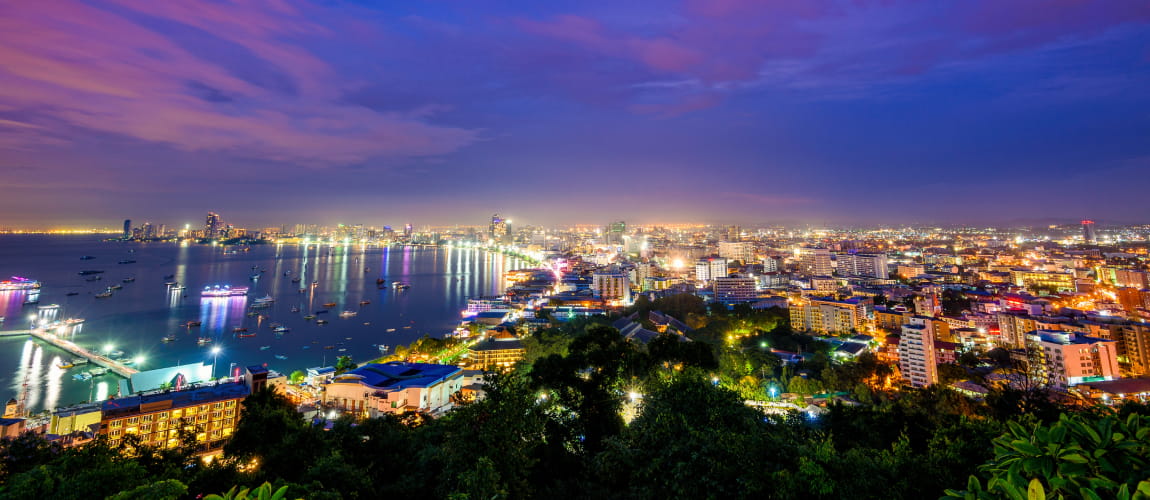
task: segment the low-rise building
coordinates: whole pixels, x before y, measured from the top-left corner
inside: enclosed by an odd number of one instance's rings
[[[506,338],[489,338],[476,343],[468,348],[465,360],[466,369],[473,370],[488,370],[492,369],[509,370],[518,362],[525,358],[526,352],[522,343],[517,337],[508,337]]]
[[[400,414],[410,412],[440,412],[452,408],[451,396],[462,389],[463,370],[455,366],[421,363],[393,362],[382,364],[366,364],[335,377],[323,387],[323,402],[330,407],[368,418],[378,417],[384,414]]]
[[[167,391],[140,394],[106,401],[102,404],[102,414],[99,433],[106,436],[112,446],[118,445],[129,435],[139,436],[141,444],[162,448],[172,448],[181,445],[181,432],[190,433],[197,445],[197,454],[204,455],[218,454],[235,429],[243,399],[251,393],[248,380],[240,382],[230,382],[193,388],[181,391]]]

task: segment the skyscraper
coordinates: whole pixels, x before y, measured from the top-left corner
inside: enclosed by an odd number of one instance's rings
[[[626,233],[626,222],[621,220],[612,222],[608,227],[608,229],[605,240],[608,245],[622,245],[624,241],[623,237]]]
[[[406,223],[404,229],[404,239],[410,241],[413,236],[413,227],[411,223]]]
[[[805,276],[830,276],[832,272],[831,255],[829,250],[824,248],[809,248],[803,247],[796,250],[799,263],[799,269]]]
[[[131,219],[125,219],[123,223],[123,232],[122,234],[123,238],[130,238],[132,234],[131,229]]]
[[[497,213],[492,216],[489,229],[489,238],[496,242],[503,242],[507,239],[509,232],[508,225],[508,221],[503,218],[500,214]]]
[[[726,227],[725,241],[732,242],[737,242],[741,241],[742,231],[740,227],[736,225],[731,225]]]
[[[221,233],[223,228],[223,224],[219,215],[213,212],[209,212],[206,218],[204,230],[204,236],[208,239],[215,239],[221,236]]]
[[[1085,219],[1081,221],[1083,231],[1084,241],[1087,243],[1094,243],[1097,241],[1095,227],[1095,223],[1093,220]]]

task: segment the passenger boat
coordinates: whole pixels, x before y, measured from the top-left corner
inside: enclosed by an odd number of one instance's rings
[[[221,297],[244,296],[248,293],[248,287],[231,287],[228,285],[216,285],[214,286],[206,286],[201,293],[201,297]]]
[[[37,281],[15,276],[14,276],[9,280],[0,281],[0,291],[7,291],[28,290],[39,289],[42,285]]]

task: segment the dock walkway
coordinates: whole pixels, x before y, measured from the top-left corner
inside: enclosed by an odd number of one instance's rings
[[[34,329],[32,330],[16,330],[0,331],[0,336],[30,335],[68,352],[72,355],[85,358],[97,365],[105,368],[122,377],[128,378],[139,371],[117,361],[79,346],[68,340],[62,339],[44,330]]]

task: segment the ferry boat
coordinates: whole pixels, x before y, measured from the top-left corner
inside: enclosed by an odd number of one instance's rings
[[[32,290],[41,288],[41,285],[39,281],[14,276],[9,280],[0,281],[0,291]]]
[[[253,305],[269,305],[274,302],[274,298],[269,295],[265,295],[264,297],[253,299]]]
[[[231,287],[228,285],[216,285],[214,286],[206,286],[201,293],[201,297],[221,297],[244,296],[248,293],[248,287]]]
[[[344,318],[348,318],[353,317],[357,315],[357,311],[345,310],[340,313],[340,317]]]

